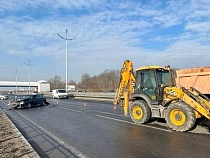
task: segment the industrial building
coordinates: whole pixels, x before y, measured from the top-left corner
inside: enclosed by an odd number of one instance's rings
[[[50,83],[46,81],[42,80],[41,80],[37,82],[23,82],[7,81],[0,81],[0,91],[9,92],[22,92],[26,91],[35,92],[45,92],[50,91]]]

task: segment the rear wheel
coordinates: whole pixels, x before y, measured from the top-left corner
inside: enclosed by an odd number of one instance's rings
[[[43,100],[41,103],[41,106],[44,106],[45,104],[45,102]]]
[[[195,124],[196,120],[195,113],[193,109],[187,104],[183,102],[176,102],[178,103],[174,103],[169,106],[166,112],[166,122],[170,128],[176,131],[180,132],[184,132],[189,130],[193,128]]]
[[[136,100],[138,101],[135,101],[131,104],[130,113],[131,118],[133,121],[134,122],[137,124],[143,124],[148,122],[151,117],[151,111],[149,107],[146,102],[141,100]]]

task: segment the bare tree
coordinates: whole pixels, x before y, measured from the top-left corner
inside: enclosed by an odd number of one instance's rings
[[[98,91],[111,90],[115,90],[117,88],[119,80],[119,71],[117,70],[105,70],[104,72],[98,75],[96,75],[92,77],[88,74],[87,73],[82,75],[81,80],[81,82],[77,84],[79,88],[94,91]]]
[[[76,85],[76,82],[72,80],[71,80],[67,83],[70,85]]]
[[[50,84],[51,89],[65,88],[65,83],[61,81],[61,77],[57,75],[55,75],[54,78],[50,78],[48,81]]]
[[[105,70],[105,71],[98,75],[96,75],[92,77],[87,73],[83,74],[79,83],[77,84],[75,81],[71,80],[68,83],[68,84],[77,86],[76,87],[76,89],[91,91],[103,91],[112,90],[116,90],[117,87],[119,83],[120,77],[120,71],[118,70]],[[49,79],[49,81],[51,85],[51,89],[59,88],[63,88],[65,87],[65,83],[61,81],[61,77],[57,75],[54,76],[56,77]]]

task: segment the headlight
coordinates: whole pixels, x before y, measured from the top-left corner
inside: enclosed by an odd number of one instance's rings
[[[24,101],[21,101],[20,104],[23,105],[25,104]]]

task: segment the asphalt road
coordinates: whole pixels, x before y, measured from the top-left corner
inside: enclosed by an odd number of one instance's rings
[[[91,101],[75,99],[69,99],[57,100],[47,99],[51,104],[47,106],[38,107],[27,109],[10,110],[7,105],[8,101],[0,101],[0,106],[19,129],[41,157],[53,157],[51,158],[74,157],[107,158],[111,157],[116,158],[120,157],[125,158],[134,158],[138,157],[147,158],[172,158],[176,157],[183,158],[188,158],[209,157],[210,153],[210,134],[184,133],[180,133],[169,130],[163,123],[158,124],[153,122],[145,125],[136,125],[128,118],[124,118],[122,108],[118,107],[115,111],[111,102],[99,101]]]

